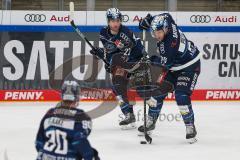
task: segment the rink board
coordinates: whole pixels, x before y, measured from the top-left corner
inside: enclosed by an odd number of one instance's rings
[[[113,100],[115,99],[110,90],[110,76],[105,70],[102,62],[98,62],[97,68],[91,67],[95,65],[92,57],[89,53],[90,48],[78,37],[69,24],[69,12],[65,11],[0,11],[1,26],[0,27],[1,40],[0,65],[1,69],[0,76],[0,101],[59,101],[59,93],[54,90],[59,90],[60,86],[49,85],[49,80],[60,81],[67,75],[79,81],[89,90],[83,93],[82,100],[90,101],[94,100]],[[240,88],[240,38],[240,12],[170,12],[181,30],[184,32],[188,39],[192,40],[202,53],[201,66],[201,72],[193,96],[193,100],[240,100],[239,94]],[[95,46],[102,46],[99,40],[99,32],[102,27],[106,25],[105,15],[105,11],[77,11],[75,14],[75,22],[84,33]],[[142,34],[137,25],[139,20],[147,14],[147,12],[123,11],[123,24],[128,26],[138,37],[142,38]],[[148,32],[147,34],[146,41],[146,49],[150,55],[158,54],[156,51],[156,43]],[[135,92],[130,91],[128,96],[140,100]],[[66,64],[69,59],[77,58],[77,64],[70,63]],[[109,96],[104,97],[104,92],[101,90],[108,90]],[[30,93],[33,91],[39,93],[39,98]],[[53,75],[53,79],[50,79],[52,72],[58,70],[58,73]],[[175,97],[170,94],[167,99],[172,101]],[[160,12],[150,12],[154,14],[162,13]],[[31,19],[34,17],[39,20]],[[100,90],[97,92],[91,90],[93,90]],[[205,20],[201,21],[203,17]]]
[[[19,102],[24,101],[22,102],[35,101],[43,102],[50,101],[59,101],[61,100],[61,96],[59,91],[51,90],[10,90],[12,91],[5,90],[1,90],[0,93],[0,101],[4,102]],[[193,92],[192,99],[194,101],[223,101],[225,100],[230,101],[240,101],[240,90],[196,90]],[[114,95],[112,91],[109,89],[82,89],[80,95],[80,100],[83,101],[90,101],[88,102],[97,101],[112,101],[116,100]],[[132,101],[140,101],[142,100],[138,95],[135,90],[130,90],[128,93],[129,100]],[[175,97],[173,93],[169,93],[166,99],[171,101],[175,99]]]

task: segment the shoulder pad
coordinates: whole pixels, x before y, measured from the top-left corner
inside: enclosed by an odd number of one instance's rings
[[[106,33],[108,29],[108,27],[106,26],[102,28],[101,27],[100,33]]]
[[[128,30],[130,29],[126,26],[122,25],[121,30],[121,31],[126,32],[130,31]]]

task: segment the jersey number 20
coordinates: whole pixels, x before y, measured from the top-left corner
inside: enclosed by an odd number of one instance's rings
[[[67,154],[68,150],[68,143],[66,138],[67,136],[66,132],[65,132],[58,130],[51,130],[46,132],[46,136],[50,139],[45,143],[44,147],[44,151],[45,150],[52,152],[54,151],[57,154]]]

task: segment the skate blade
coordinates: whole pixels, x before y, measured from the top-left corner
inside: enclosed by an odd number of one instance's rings
[[[189,144],[193,144],[197,142],[197,140],[194,136],[194,138],[187,139],[187,140]]]
[[[136,128],[136,124],[134,123],[133,123],[126,125],[122,125],[121,128],[123,130],[128,130],[135,129]]]
[[[139,131],[138,136],[145,136],[145,133],[144,132],[140,132]],[[148,131],[147,134],[150,135],[152,134],[152,131]]]

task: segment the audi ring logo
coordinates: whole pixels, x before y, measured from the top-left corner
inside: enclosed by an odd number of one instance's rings
[[[211,17],[208,15],[193,15],[190,17],[190,21],[193,23],[209,23],[211,21]]]
[[[24,18],[26,22],[44,22],[46,19],[46,15],[42,14],[26,14]]]
[[[129,20],[129,16],[127,15],[122,15],[122,21],[124,22],[128,22]]]

